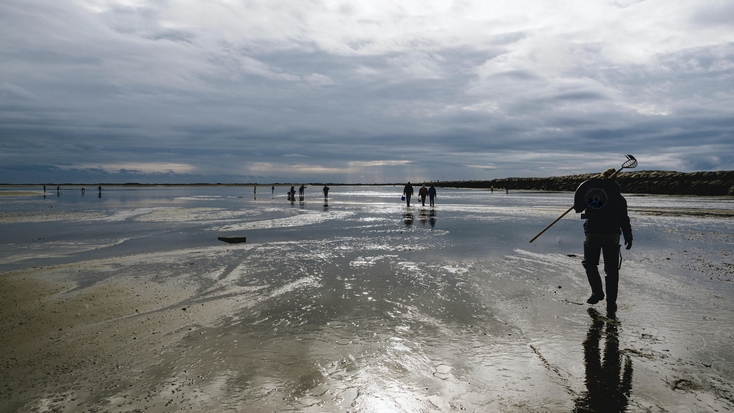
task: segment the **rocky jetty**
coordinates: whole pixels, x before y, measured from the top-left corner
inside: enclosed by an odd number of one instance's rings
[[[620,172],[617,180],[624,193],[676,195],[722,196],[734,196],[734,171],[697,172],[687,173],[672,171],[652,171]],[[584,181],[600,173],[585,174],[540,178],[506,178],[482,181],[459,181],[432,183],[441,187],[486,188],[521,190],[574,191]]]

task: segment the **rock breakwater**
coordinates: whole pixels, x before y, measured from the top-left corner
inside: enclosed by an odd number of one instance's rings
[[[734,171],[695,172],[689,173],[670,171],[660,171],[653,170],[649,171],[620,172],[617,181],[625,193],[675,195],[724,196],[734,196]],[[519,190],[574,191],[584,181],[600,173],[590,173],[564,176],[537,178],[505,178],[481,181],[459,181],[432,183],[440,187],[487,188]]]

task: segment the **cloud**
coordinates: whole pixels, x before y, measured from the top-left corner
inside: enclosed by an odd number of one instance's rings
[[[315,73],[311,73],[311,74],[304,76],[304,80],[311,85],[319,87],[326,86],[331,86],[337,83],[328,76]]]
[[[471,168],[483,170],[492,170],[496,169],[496,166],[492,164],[482,165],[466,164],[468,165],[464,165],[468,168]]]
[[[359,168],[371,167],[392,166],[403,166],[411,164],[413,162],[406,160],[377,160],[375,161],[355,161],[349,162],[350,167]]]
[[[193,165],[177,163],[152,163],[128,162],[127,163],[105,164],[83,164],[62,166],[57,167],[62,170],[100,170],[112,174],[124,171],[129,173],[148,174],[189,174],[197,172],[197,168]]]
[[[347,168],[331,167],[301,163],[295,163],[287,165],[264,162],[253,162],[247,166],[247,169],[250,174],[261,175],[267,175],[271,176],[286,169],[292,174],[299,175],[307,174],[313,176],[318,176],[326,174],[342,174],[347,172]]]
[[[36,96],[32,93],[29,92],[22,87],[4,82],[0,83],[0,100],[7,103],[11,101],[30,101],[36,99]]]
[[[691,23],[701,28],[706,29],[719,28],[728,33],[731,27],[731,22],[734,21],[734,4],[726,1],[707,1],[703,7],[699,7],[693,10],[690,19]]]
[[[320,177],[324,175],[339,175],[372,174],[371,170],[385,167],[404,166],[409,165],[412,161],[400,160],[383,160],[381,161],[366,161],[336,162],[336,166],[327,166],[318,164],[300,163],[295,163],[284,165],[279,163],[259,162],[250,163],[247,167],[247,173],[255,175],[264,175],[271,176],[283,171],[284,168],[293,174],[301,176],[306,175],[316,176]]]
[[[625,153],[640,154],[641,167],[672,169],[734,169],[730,146],[734,123],[734,31],[727,18],[734,10],[727,2],[704,0],[700,2],[616,0],[612,2],[464,1],[413,1],[291,2],[280,0],[167,2],[147,0],[6,0],[0,4],[0,115],[0,182],[20,180],[34,168],[52,179],[68,174],[125,171],[119,179],[131,179],[131,171],[185,179],[238,181],[248,179],[358,181],[425,179],[474,179],[520,175],[537,176],[594,168]]]

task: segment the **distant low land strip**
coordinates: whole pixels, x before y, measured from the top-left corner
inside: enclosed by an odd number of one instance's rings
[[[668,195],[728,196],[734,196],[734,171],[697,172],[687,173],[671,171],[636,171],[632,172],[620,172],[617,181],[620,185],[624,193]],[[451,181],[433,182],[435,186],[446,187],[494,189],[564,191],[574,191],[583,181],[599,175],[599,173],[584,174],[539,178],[505,178],[489,180],[463,181]]]
[[[666,195],[729,196],[734,196],[734,171],[694,172],[689,173],[672,171],[647,170],[649,171],[620,172],[617,180],[624,193]],[[574,192],[584,180],[597,176],[601,173],[580,174],[551,177],[532,177],[528,178],[514,177],[485,180],[457,181],[414,181],[414,186],[423,184],[446,188],[466,188],[508,190],[536,190]],[[47,183],[49,193],[55,191],[57,187],[64,191],[75,190],[86,186],[90,192],[96,190],[98,185],[105,187],[118,187],[123,186],[140,187],[222,186],[227,187],[260,186],[265,192],[271,185],[279,188],[302,184],[301,182],[295,183],[190,183],[186,184],[158,183],[136,183],[60,183]],[[25,188],[44,184],[0,184],[0,196],[23,196],[43,194],[39,191],[29,191]],[[316,188],[324,185],[335,186],[380,186],[389,185],[402,187],[405,183],[396,182],[390,183],[339,183],[333,182],[325,183],[311,182],[304,185]],[[15,189],[24,186],[23,190]]]

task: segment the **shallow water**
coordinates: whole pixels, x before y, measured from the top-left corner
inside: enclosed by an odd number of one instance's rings
[[[572,212],[531,245],[528,240],[572,204],[572,194],[439,189],[435,208],[422,207],[416,197],[409,209],[399,200],[402,187],[335,187],[325,201],[318,187],[308,187],[304,201],[287,201],[285,187],[259,187],[256,199],[251,187],[111,187],[98,191],[73,189],[32,196],[0,197],[0,272],[91,262],[84,271],[73,268],[48,272],[53,280],[74,281],[80,290],[110,278],[130,276],[191,291],[176,307],[215,309],[214,313],[194,319],[179,341],[138,365],[123,385],[101,391],[81,376],[74,379],[77,407],[156,411],[182,409],[220,411],[544,411],[724,411],[734,409],[734,360],[730,357],[734,322],[734,265],[729,249],[734,237],[732,217],[679,212],[683,210],[732,210],[732,199],[628,196],[635,238],[633,250],[623,252],[618,316],[613,320],[605,317],[602,303],[589,309],[585,301],[589,291],[581,263],[583,235],[580,219]],[[247,236],[245,244],[223,244],[216,237],[224,235]],[[25,409],[43,411],[39,400],[22,400]]]

